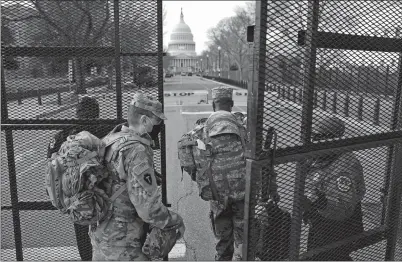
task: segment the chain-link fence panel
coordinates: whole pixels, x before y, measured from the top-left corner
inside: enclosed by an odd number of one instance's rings
[[[254,37],[254,71],[250,76],[251,82],[248,109],[248,126],[251,143],[248,154],[249,159],[248,203],[249,225],[245,232],[247,241],[246,248],[248,260],[256,258],[263,260],[300,259],[305,260],[381,260],[393,258],[398,237],[393,231],[399,223],[398,214],[401,187],[396,175],[402,168],[394,158],[400,157],[397,144],[402,135],[401,131],[402,37],[401,32],[402,6],[399,1],[378,2],[356,1],[313,1],[262,1],[257,3]],[[281,199],[277,205],[266,200],[274,197],[270,195],[273,173],[272,168],[265,165],[275,158],[278,189]],[[272,129],[277,135],[277,149],[272,147]]]
[[[1,139],[2,153],[1,163],[2,171],[2,260],[89,260],[93,251],[88,236],[88,227],[73,225],[66,215],[61,214],[51,204],[45,190],[43,172],[49,153],[56,152],[69,135],[85,130],[99,137],[105,136],[118,124],[125,121],[129,104],[135,92],[140,91],[153,97],[163,103],[162,34],[162,4],[156,1],[17,1],[2,1],[2,135]],[[154,151],[155,170],[162,174],[163,200],[166,204],[165,158],[165,135],[163,127]]]
[[[383,214],[386,210],[387,199],[382,192],[387,174],[387,166],[388,146],[352,151],[346,151],[333,150],[324,154],[318,154],[304,158],[302,162],[286,162],[274,166],[276,180],[280,201],[276,203],[271,200],[267,201],[273,181],[273,170],[265,164],[256,165],[253,175],[250,179],[251,187],[249,202],[248,256],[267,261],[288,259],[290,238],[297,236],[291,235],[291,226],[301,226],[300,235],[300,245],[299,256],[305,260],[346,260],[349,256],[355,260],[384,260],[385,255],[386,241],[375,243],[383,238],[383,232],[376,235],[373,240],[363,234],[367,233],[376,234],[382,230],[384,225]],[[299,209],[301,221],[297,221],[295,217],[294,202],[295,198],[304,198],[303,202],[310,200],[312,207]],[[295,184],[298,176],[302,176],[306,184],[304,190],[305,194],[297,194]],[[340,246],[330,250],[331,245]],[[332,169],[338,169],[343,171],[338,173]],[[353,166],[355,174],[349,169]],[[327,194],[325,199],[321,193]],[[343,205],[347,205],[347,210]]]

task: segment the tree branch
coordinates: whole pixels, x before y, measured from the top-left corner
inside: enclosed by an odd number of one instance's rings
[[[81,16],[81,17],[77,24],[77,27],[72,30],[73,32],[73,42],[75,46],[77,44],[77,40],[76,37],[79,30],[79,29],[83,23],[84,22],[85,14],[84,12]]]
[[[52,20],[40,6],[39,3],[40,1],[31,0],[31,3],[35,6],[38,11],[42,16],[42,17],[48,24],[54,28],[61,34],[65,36],[69,43],[71,42],[71,37],[59,26],[53,21]]]
[[[85,44],[88,40],[92,29],[93,27],[91,14],[88,9],[89,9],[88,2],[85,2],[86,6],[86,8],[83,8],[76,0],[72,3],[74,3],[74,5],[86,15],[88,19],[88,24],[85,33],[84,37],[82,40],[82,45],[86,45]]]
[[[100,28],[98,32],[94,37],[93,40],[94,44],[98,42],[101,37],[109,31],[109,28],[105,30],[106,27],[110,18],[110,14],[109,1],[106,1],[106,15],[101,27]]]

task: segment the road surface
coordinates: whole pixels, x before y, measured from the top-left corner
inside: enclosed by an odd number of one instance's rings
[[[168,119],[166,123],[167,130],[166,149],[168,201],[176,211],[182,215],[186,225],[186,233],[183,241],[177,245],[171,254],[171,260],[213,260],[214,254],[214,238],[211,230],[208,216],[209,210],[208,203],[199,199],[197,186],[186,173],[182,175],[177,158],[176,143],[182,134],[191,129],[196,120],[209,115],[212,111],[210,90],[219,84],[195,76],[189,77],[176,76],[167,79],[164,86],[165,96],[165,112]],[[48,141],[56,131],[13,131],[19,201],[48,201],[43,185],[44,181],[43,175],[44,163]],[[67,217],[63,216],[57,211],[20,211],[23,248],[63,247],[68,256],[63,259],[77,259],[77,252],[75,246],[75,239],[73,227]],[[366,197],[367,203],[375,202],[372,209],[367,208],[365,223],[366,229],[371,229],[378,225],[378,204],[380,183],[383,173],[386,153],[385,149],[373,149],[358,154],[365,168],[367,189],[368,193]],[[278,167],[280,192],[283,200],[282,206],[290,211],[293,195],[291,186],[294,180],[294,164],[286,164]],[[1,211],[2,249],[13,248],[14,243],[11,211]],[[2,172],[1,176],[2,206],[11,205],[6,160],[6,152],[2,149]],[[113,94],[99,94],[97,98],[101,106],[101,114],[103,118],[114,118],[116,113]],[[291,141],[286,135],[297,132],[298,121],[283,121],[279,116],[281,109],[271,123],[279,123],[278,130],[282,141]],[[239,89],[238,94],[234,96],[235,104],[234,111],[246,112],[246,96]],[[123,113],[127,107],[133,94],[125,92],[123,96]],[[30,250],[25,253],[24,259],[29,260],[37,259],[37,251]],[[71,117],[74,113],[74,109],[69,109],[53,117]],[[303,226],[302,249],[305,248],[305,233],[308,229]],[[57,259],[57,255],[63,252],[51,249],[52,258]],[[291,110],[285,113],[289,119],[297,119],[290,116]],[[1,147],[5,149],[4,138],[2,134]],[[209,103],[197,104],[201,100],[205,100]],[[8,260],[14,258],[6,256],[2,260]],[[374,164],[373,154],[377,158]]]

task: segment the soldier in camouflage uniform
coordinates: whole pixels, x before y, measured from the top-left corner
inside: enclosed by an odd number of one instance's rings
[[[304,205],[304,221],[310,224],[308,239],[308,250],[315,249],[363,232],[363,226],[361,202],[365,193],[365,186],[363,174],[363,169],[360,162],[352,152],[337,154],[315,158],[308,165],[308,171],[306,179],[306,183]],[[345,125],[343,121],[335,117],[326,117],[318,121],[313,125],[312,136],[312,140],[315,141],[326,139],[343,137],[345,130]],[[352,261],[350,254],[352,250],[348,248],[342,248],[324,252],[315,256],[310,260],[329,260]]]
[[[239,156],[227,155],[228,159],[222,159],[225,155],[216,157],[216,163],[218,172],[212,175],[218,179],[222,176],[240,177],[237,181],[233,181],[233,187],[238,189],[238,192],[231,192],[224,197],[224,201],[210,201],[210,206],[211,210],[210,217],[214,233],[217,239],[215,260],[242,260],[242,255],[244,208],[246,165],[244,154],[244,147],[243,148],[243,153],[240,160]],[[213,123],[215,119],[221,119],[222,122],[216,123],[209,131],[211,136],[213,132],[222,133],[216,139],[228,139],[227,148],[216,148],[216,150],[225,152],[230,151],[232,155],[237,150],[243,145],[246,146],[248,140],[245,127],[241,125],[235,115],[230,113],[234,105],[232,97],[234,90],[226,86],[222,86],[212,89],[213,106],[214,112],[208,119],[206,124]],[[233,142],[233,138],[232,134],[224,134],[238,128],[242,141]],[[269,194],[276,194],[276,191],[272,193],[269,188]],[[276,189],[276,184],[273,180],[271,184],[275,183],[275,187],[271,186]],[[233,124],[235,120],[238,124]],[[223,169],[218,167],[223,165]],[[219,172],[220,168],[222,172]]]
[[[142,142],[132,143],[117,151],[119,144],[126,141],[120,141],[107,148],[105,153],[109,171],[111,172],[113,177],[112,194],[126,184],[127,190],[123,191],[115,201],[109,218],[103,221],[98,226],[91,226],[90,235],[93,247],[93,259],[98,261],[115,260],[131,261],[136,260],[142,261],[151,259],[143,253],[143,242],[145,234],[143,227],[144,223],[149,223],[151,227],[156,227],[162,229],[178,226],[181,237],[184,233],[184,225],[180,216],[170,211],[161,202],[161,189],[157,186],[153,163],[153,152],[150,143],[152,139],[149,133],[154,134],[153,130],[166,118],[162,112],[162,105],[156,101],[137,93],[129,106],[127,117],[128,123],[117,127],[111,134],[104,138],[105,142],[119,132],[140,138]]]
[[[244,204],[244,197],[245,191],[236,193],[241,196],[235,200],[231,199],[227,199],[227,204],[223,201],[210,201],[210,217],[214,234],[217,239],[215,261],[231,261],[234,255],[234,260],[241,260],[243,237]],[[221,86],[216,88],[212,89],[213,108],[214,112],[207,121],[211,121],[214,117],[231,112],[234,105],[232,98],[233,94],[233,89],[223,86]],[[246,171],[245,166],[245,161],[243,161],[242,166],[238,168],[238,172],[242,173],[245,183],[245,175]],[[242,139],[246,139],[245,135]],[[212,174],[216,176],[220,174]]]

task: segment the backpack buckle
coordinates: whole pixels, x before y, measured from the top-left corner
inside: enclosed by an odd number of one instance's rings
[[[213,150],[211,146],[209,145],[207,145],[207,147],[204,153],[205,156],[208,157],[212,157],[213,155]]]

